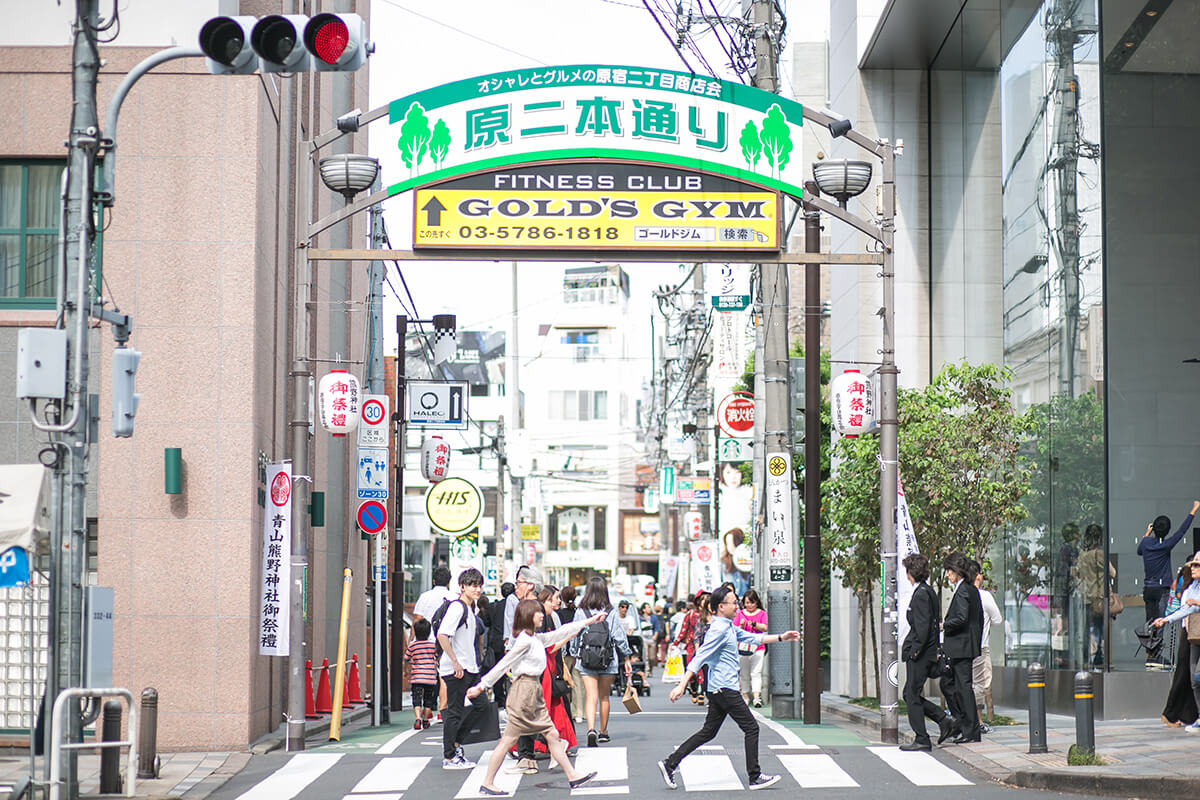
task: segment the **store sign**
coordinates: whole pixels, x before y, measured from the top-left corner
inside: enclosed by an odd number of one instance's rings
[[[738,379],[745,373],[747,349],[746,342],[746,331],[747,315],[733,312],[715,314],[712,322],[713,354],[713,369],[716,377],[730,381]]]
[[[713,264],[708,267],[706,281],[709,285],[712,308],[718,311],[742,311],[749,307],[751,296],[751,278],[750,267],[742,264]]]
[[[767,454],[767,466],[765,482],[765,507],[769,576],[769,583],[790,583],[793,566],[792,532],[791,454],[783,451]]]
[[[464,177],[415,191],[414,248],[510,250],[690,250],[750,252],[777,251],[780,246],[780,199],[777,193],[723,177],[651,165],[593,161],[532,165]]]
[[[676,502],[683,504],[693,503],[698,504],[706,504],[711,502],[711,491],[712,483],[711,478],[684,478],[677,479],[676,488]]]
[[[388,104],[389,129],[383,137],[397,143],[399,159],[384,159],[388,196],[481,170],[578,158],[640,161],[713,173],[801,197],[807,164],[801,151],[803,112],[799,103],[743,84],[670,70],[618,65],[566,65],[513,70],[459,80],[397,99]],[[551,190],[587,190],[601,187],[555,186]]]
[[[540,525],[534,524],[520,524],[520,536],[522,541],[531,541],[535,542],[540,541]]]
[[[717,445],[717,454],[719,462],[735,463],[753,460],[753,438],[721,438]]]
[[[449,533],[457,533],[467,531],[476,525],[483,511],[483,498],[477,487],[462,478],[452,477],[431,486],[426,494],[426,512],[431,523],[440,530]]]
[[[659,502],[669,504],[675,502],[675,468],[670,466],[666,466],[661,469],[660,477]]]

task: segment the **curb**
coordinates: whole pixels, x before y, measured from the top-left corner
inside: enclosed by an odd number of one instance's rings
[[[1075,793],[1087,793],[1130,798],[1185,797],[1196,789],[1196,778],[1181,776],[1134,776],[1088,773],[1069,773],[1049,771],[1016,770],[1003,779],[1004,783],[1015,787]]]
[[[286,743],[286,724],[279,729],[260,738],[250,745],[248,751],[255,755],[262,755],[282,749]],[[330,717],[326,716],[319,720],[307,722],[305,726],[305,740],[329,731],[331,724]],[[342,719],[343,726],[360,721],[371,716],[372,709],[369,705],[343,712]]]
[[[881,727],[879,713],[864,709],[860,710],[848,703],[835,703],[822,700],[821,709],[822,716],[826,715],[875,731],[879,731]]]

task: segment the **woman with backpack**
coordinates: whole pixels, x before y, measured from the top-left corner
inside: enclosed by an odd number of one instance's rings
[[[596,771],[582,775],[575,770],[565,752],[565,747],[547,710],[542,682],[547,666],[547,649],[567,640],[581,631],[593,627],[603,627],[604,614],[597,614],[549,632],[535,633],[543,624],[545,617],[543,606],[535,598],[520,601],[514,613],[512,630],[514,639],[506,655],[467,692],[467,698],[474,700],[511,670],[512,684],[507,697],[507,720],[499,742],[492,752],[480,793],[486,796],[503,796],[509,793],[494,785],[494,780],[504,759],[519,737],[541,734],[546,738],[550,754],[563,770],[572,790],[596,776]]]
[[[589,579],[575,615],[575,621],[579,622],[599,613],[607,614],[607,625],[598,625],[587,628],[572,642],[571,647],[584,683],[586,718],[588,726],[588,747],[611,741],[607,731],[610,708],[609,696],[617,671],[619,657],[624,659],[624,671],[627,679],[632,672],[630,661],[631,650],[622,625],[610,601],[607,583],[603,577],[594,576]],[[598,732],[595,727],[597,706],[600,712],[600,727]]]

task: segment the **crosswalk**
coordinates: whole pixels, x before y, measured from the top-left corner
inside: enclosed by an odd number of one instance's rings
[[[780,772],[803,789],[853,789],[876,790],[895,783],[897,775],[915,787],[970,786],[972,781],[928,752],[902,752],[897,747],[879,746],[843,748],[831,754],[798,741],[760,753],[764,772]],[[388,743],[376,750],[381,757],[374,761],[357,760],[343,765],[361,764],[365,772],[344,782],[351,788],[321,795],[353,800],[408,800],[440,796],[463,800],[474,800],[485,796],[480,792],[491,751],[482,752],[470,773],[442,771],[439,752],[417,756],[390,756],[402,742]],[[548,770],[544,761],[540,773],[530,776],[509,770],[514,763],[507,758],[494,783],[511,797],[521,788],[552,788],[575,797],[631,795],[631,784],[644,788],[646,780],[658,784],[659,776],[644,762],[645,754],[637,754],[642,769],[630,769],[630,751],[625,747],[580,748],[574,764],[579,772],[598,772],[594,781],[570,791],[560,770]],[[346,755],[341,753],[300,753],[239,796],[236,800],[293,800],[319,779],[327,790],[332,768]],[[745,767],[740,753],[729,753],[723,745],[707,745],[683,760],[678,771],[680,789],[686,792],[745,791]]]

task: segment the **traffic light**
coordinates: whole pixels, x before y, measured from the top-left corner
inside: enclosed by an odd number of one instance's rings
[[[251,47],[251,30],[255,23],[255,18],[251,16],[223,16],[213,18],[205,22],[201,29],[199,39],[201,49],[207,57],[208,71],[213,74],[253,74],[259,68],[259,61]]]
[[[113,356],[112,407],[112,429],[114,437],[127,438],[132,436],[140,395],[135,393],[135,379],[141,352],[125,347],[115,349]]]
[[[313,56],[313,66],[318,71],[354,71],[364,65],[369,51],[365,21],[358,14],[321,13],[312,18],[305,27],[304,38],[305,47]]]
[[[285,72],[293,73],[306,71],[309,67],[310,61],[309,53],[304,46],[302,35],[305,26],[309,21],[308,17],[301,15],[269,15],[259,20],[253,27],[250,38],[251,46],[259,58],[262,72],[268,73]]]
[[[258,19],[248,16],[220,16],[206,21],[200,31],[200,46],[207,59],[208,71],[213,74],[251,74],[259,70],[270,73],[307,71],[311,66],[320,71],[354,71],[363,66],[373,47],[367,40],[366,22],[357,14],[322,13],[310,18],[303,15],[269,15]]]

